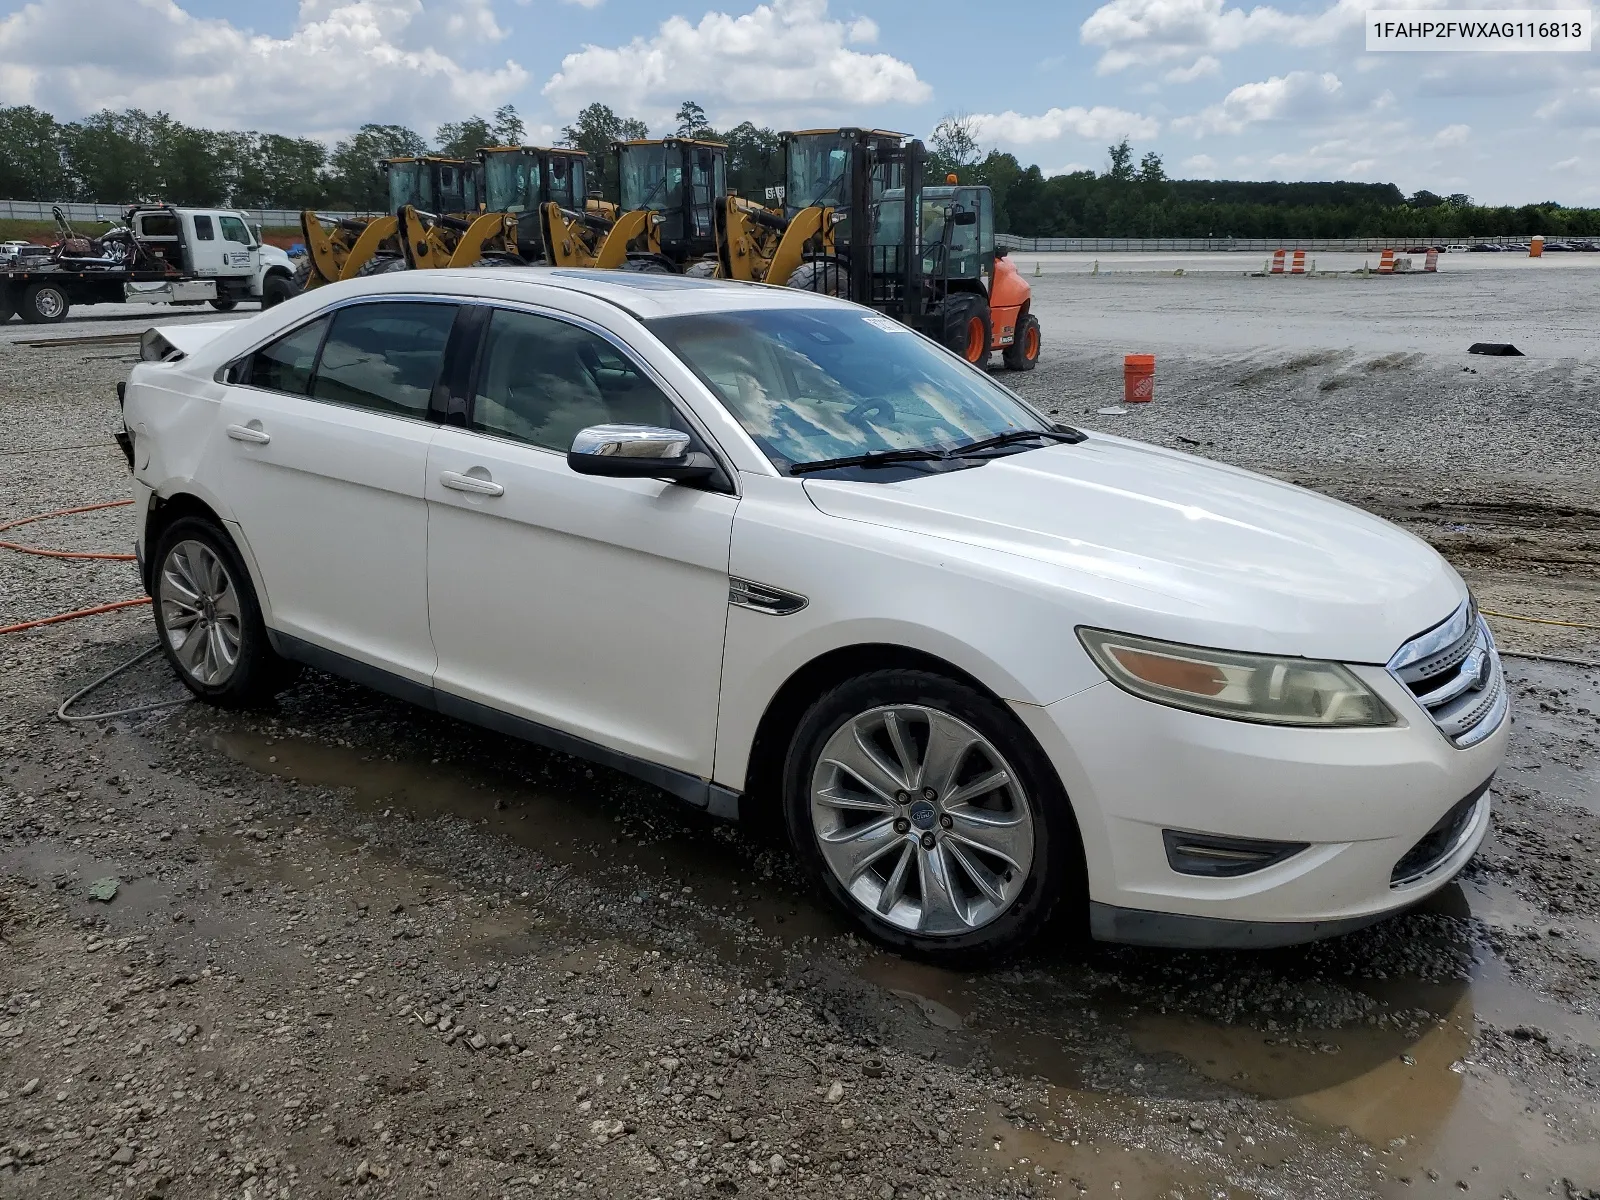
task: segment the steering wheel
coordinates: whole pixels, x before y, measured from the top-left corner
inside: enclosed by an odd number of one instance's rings
[[[874,414],[891,417],[896,413],[893,404],[888,398],[879,397],[864,400],[845,414],[845,418],[851,422],[865,428],[868,421]]]

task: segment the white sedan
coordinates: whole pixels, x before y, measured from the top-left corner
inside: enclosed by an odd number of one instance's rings
[[[153,329],[124,393],[143,571],[170,664],[198,696],[224,706],[262,702],[305,663],[465,719],[631,773],[728,818],[775,805],[817,882],[881,943],[953,961],[1010,952],[1042,929],[1152,945],[1267,946],[1346,931],[1413,904],[1453,878],[1482,841],[1508,728],[1506,687],[1490,636],[1458,574],[1422,541],[1361,511],[1270,479],[1137,442],[1058,426],[982,372],[878,313],[812,293],[643,274],[493,268],[392,274],[323,288],[242,322]]]

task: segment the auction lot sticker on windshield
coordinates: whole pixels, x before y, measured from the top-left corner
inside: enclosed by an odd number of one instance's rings
[[[1367,51],[1512,52],[1588,52],[1592,45],[1592,13],[1590,9],[1560,8],[1528,10],[1368,10],[1366,25]]]
[[[864,318],[865,323],[890,332],[911,332],[911,328],[892,319],[880,316],[869,316]]]

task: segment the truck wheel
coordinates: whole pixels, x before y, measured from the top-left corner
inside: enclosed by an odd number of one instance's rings
[[[294,281],[279,272],[268,276],[263,282],[261,306],[263,310],[272,308],[299,293]]]
[[[211,307],[220,312],[230,312],[236,309],[238,305],[238,301],[230,298],[220,298],[209,301]]]
[[[1029,313],[1019,321],[1015,330],[1013,343],[1003,350],[1002,357],[1005,368],[1009,370],[1030,371],[1037,365],[1041,344],[1040,326],[1036,317]]]
[[[991,319],[988,304],[982,296],[969,293],[958,293],[947,297],[944,306],[944,334],[941,341],[944,346],[974,365],[982,367],[988,363],[992,345]]]
[[[22,318],[26,323],[41,324],[58,323],[65,319],[70,309],[70,303],[64,289],[52,283],[40,282],[28,286],[22,293],[19,311]]]

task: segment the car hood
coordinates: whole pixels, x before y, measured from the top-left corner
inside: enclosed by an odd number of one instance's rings
[[[974,468],[882,484],[812,478],[803,487],[823,513],[1012,556],[1003,566],[1010,574],[1062,589],[1071,621],[1213,647],[1369,663],[1385,663],[1403,642],[1445,619],[1467,596],[1458,574],[1426,543],[1380,518],[1318,494],[1250,472],[1120,438],[1096,435],[1084,442],[1017,453]]]

